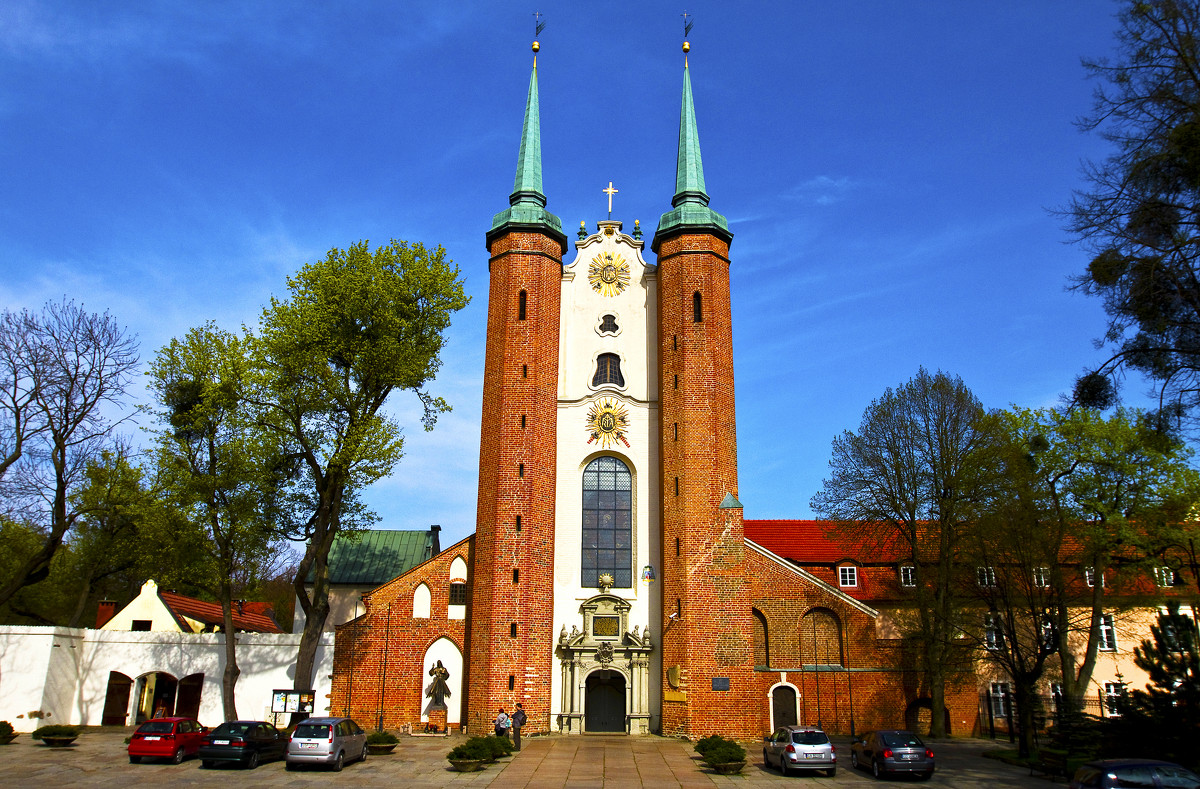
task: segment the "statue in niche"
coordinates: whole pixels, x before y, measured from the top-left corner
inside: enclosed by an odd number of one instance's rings
[[[439,659],[435,666],[430,669],[428,675],[434,678],[426,692],[426,697],[431,698],[435,707],[445,707],[445,698],[451,695],[447,682],[450,676],[450,672],[445,668]]]

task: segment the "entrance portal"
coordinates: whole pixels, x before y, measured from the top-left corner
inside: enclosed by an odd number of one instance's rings
[[[773,730],[781,727],[797,725],[797,696],[795,688],[789,685],[779,685],[772,690]]]
[[[624,676],[613,670],[598,670],[589,675],[586,682],[585,705],[585,731],[591,733],[616,732],[625,732],[626,700],[626,685]]]

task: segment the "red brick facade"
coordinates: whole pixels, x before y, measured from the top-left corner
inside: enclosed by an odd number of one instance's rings
[[[552,622],[558,359],[563,248],[557,240],[537,232],[511,231],[490,242],[490,284],[484,380],[476,541],[470,593],[472,618],[469,665],[476,667],[470,682],[468,731],[486,734],[498,709],[522,700],[527,713],[529,734],[549,729],[552,645],[555,635]],[[521,574],[514,583],[514,569]]]
[[[449,619],[448,612],[452,563],[460,557],[470,568],[474,538],[471,536],[365,596],[366,613],[336,629],[330,714],[353,717],[363,725],[399,728],[407,724],[419,728],[425,701],[425,689],[429,682],[424,667],[424,657],[431,644],[443,637],[449,638],[465,656],[466,619]],[[414,593],[423,582],[430,590],[429,618],[413,617]],[[466,719],[467,709],[465,705],[461,714]],[[462,686],[467,686],[465,671]]]
[[[726,495],[738,496],[728,244],[710,234],[691,232],[668,237],[658,249],[658,332],[660,367],[661,463],[663,681],[662,734],[699,736],[716,731],[737,735],[756,733],[751,712],[754,676],[741,508],[720,509]]]

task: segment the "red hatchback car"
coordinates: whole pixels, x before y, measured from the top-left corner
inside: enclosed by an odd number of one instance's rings
[[[198,751],[207,729],[194,719],[177,717],[166,717],[149,720],[140,725],[132,736],[128,746],[129,759],[131,763],[138,763],[144,758],[158,758],[169,759],[178,765],[188,756],[195,755]]]

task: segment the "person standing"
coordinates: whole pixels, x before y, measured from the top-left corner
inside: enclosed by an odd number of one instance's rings
[[[514,750],[521,751],[521,730],[528,719],[521,703],[516,703],[516,709],[511,717],[511,721],[513,733]]]
[[[502,707],[494,721],[495,729],[495,735],[507,738],[510,723],[510,719]]]

